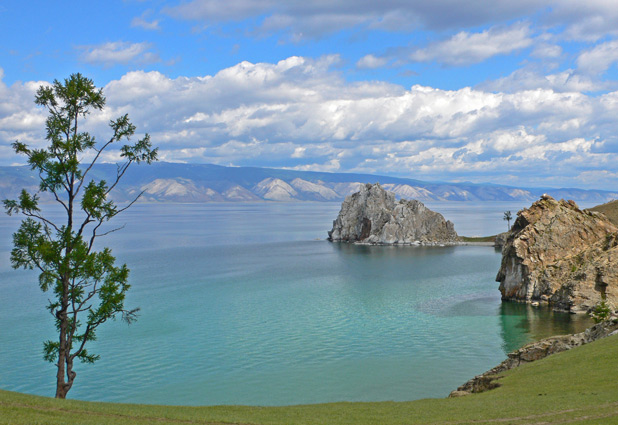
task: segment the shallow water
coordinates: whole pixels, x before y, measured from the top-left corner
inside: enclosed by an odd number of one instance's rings
[[[105,239],[120,261],[130,265],[132,286],[125,305],[142,307],[139,321],[131,326],[116,321],[105,324],[91,350],[102,355],[96,365],[77,365],[78,376],[69,395],[77,399],[126,402],[204,405],[221,404],[279,405],[339,401],[407,400],[444,396],[471,377],[500,363],[508,352],[532,340],[558,333],[572,332],[588,325],[576,317],[518,304],[502,304],[495,280],[501,255],[490,247],[377,247],[327,243],[324,239],[339,209],[339,203],[252,204],[136,205],[116,222],[127,227]],[[42,341],[54,336],[51,317],[44,308],[47,297],[37,287],[35,273],[9,269],[10,234],[18,227],[18,219],[3,216],[0,220],[0,364],[0,388],[44,395],[54,395],[54,366],[42,360]],[[438,203],[429,205],[453,221],[459,234],[482,235],[503,231],[502,212],[510,208],[514,214],[521,205],[507,204]]]

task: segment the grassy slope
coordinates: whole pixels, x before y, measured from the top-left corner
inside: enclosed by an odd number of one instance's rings
[[[466,242],[495,242],[496,236],[497,235],[491,235],[493,236],[475,237],[460,236],[461,241]]]
[[[280,407],[219,406],[215,407],[176,407],[95,403],[54,399],[0,391],[0,424],[261,424],[348,424],[352,425],[375,424],[532,424],[536,423],[555,424],[618,424],[618,335],[508,371],[501,380],[502,386],[489,392],[453,399],[432,399],[409,402],[355,403],[341,403]]]
[[[591,208],[588,210],[600,212],[606,215],[610,221],[616,225],[618,225],[618,200],[615,200],[601,205]]]

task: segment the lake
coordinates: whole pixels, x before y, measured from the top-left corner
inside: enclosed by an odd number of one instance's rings
[[[590,323],[584,318],[511,303],[502,304],[495,277],[502,257],[493,247],[415,247],[357,246],[324,241],[341,206],[337,203],[214,203],[210,204],[137,204],[114,222],[127,227],[100,240],[131,268],[131,287],[125,306],[142,308],[138,322],[130,326],[118,321],[105,324],[89,350],[102,356],[95,365],[78,364],[76,381],[68,397],[96,401],[190,405],[242,404],[255,405],[280,405],[343,401],[398,401],[444,396],[469,379],[502,362],[507,353],[532,340],[558,333],[576,332]],[[9,268],[10,235],[19,227],[19,217],[0,216],[0,389],[52,396],[55,391],[55,366],[42,360],[42,342],[55,336],[50,314],[45,310],[47,296],[38,289],[36,273]],[[453,221],[459,234],[473,236],[493,234],[506,230],[502,212],[510,210],[515,214],[523,203],[426,203]]]

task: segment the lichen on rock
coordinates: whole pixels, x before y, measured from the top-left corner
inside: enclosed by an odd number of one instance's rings
[[[590,312],[603,296],[615,304],[618,298],[618,256],[617,227],[602,214],[579,209],[575,201],[557,201],[548,195],[544,195],[528,209],[520,210],[502,251],[502,263],[496,278],[499,282],[503,300],[548,303],[553,309],[575,312]]]
[[[401,200],[397,202],[394,193],[385,190],[377,183],[361,185],[359,191],[347,197],[343,203],[337,219],[333,223],[333,229],[327,233],[330,241],[370,244],[441,244],[456,243],[459,239],[452,223],[444,219],[442,215],[426,208],[424,204],[416,200]]]

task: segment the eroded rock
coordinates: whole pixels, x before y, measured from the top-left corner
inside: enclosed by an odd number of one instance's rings
[[[520,211],[503,248],[501,267],[496,278],[499,282],[503,300],[548,303],[555,309],[576,312],[590,312],[605,294],[609,303],[618,304],[618,244],[616,240],[618,228],[602,214],[579,209],[574,201],[558,201],[545,194],[541,199],[528,208]]]
[[[421,202],[414,200],[405,200],[395,201],[395,193],[387,192],[377,183],[373,184],[360,185],[360,191],[347,197],[343,203],[338,218],[334,220],[332,230],[328,232],[328,240],[370,244],[435,244],[456,243],[459,239],[453,225],[450,221],[446,221],[442,215],[428,209]]]

